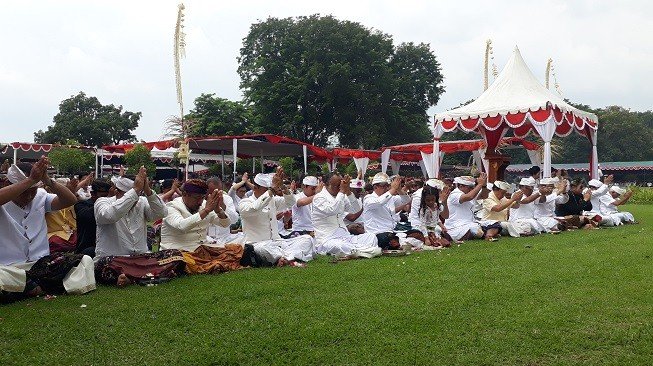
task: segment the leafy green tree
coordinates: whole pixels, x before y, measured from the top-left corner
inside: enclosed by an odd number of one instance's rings
[[[419,111],[426,104],[436,102],[442,91],[439,65],[426,45],[403,44],[395,51],[391,37],[379,31],[367,29],[358,23],[338,20],[331,16],[313,16],[279,19],[274,17],[252,25],[241,49],[238,69],[246,102],[254,105],[259,130],[288,136],[319,145],[325,145],[331,136],[336,134],[342,146],[376,148],[388,141],[405,141],[400,138],[428,138],[426,107]],[[413,79],[411,73],[417,74]]]
[[[146,168],[148,177],[153,178],[156,173],[156,165],[152,161],[151,152],[144,145],[140,144],[136,144],[132,149],[125,153],[124,158],[125,164],[127,167],[126,173],[132,175],[137,175],[140,168],[142,165]]]
[[[66,174],[75,174],[90,171],[94,165],[94,156],[93,154],[78,148],[60,147],[54,147],[48,155],[51,164],[61,173]]]
[[[201,94],[194,102],[195,106],[185,118],[194,120],[191,130],[191,136],[224,135],[241,135],[255,132],[254,119],[254,115],[251,107],[247,106],[241,102],[236,102],[215,96],[215,94]]]
[[[135,137],[132,132],[136,128],[141,117],[141,112],[134,112],[124,111],[122,106],[117,107],[112,104],[106,105],[101,104],[97,98],[87,96],[82,91],[78,94],[62,101],[59,107],[59,113],[53,117],[53,125],[49,126],[46,131],[40,130],[34,133],[35,141],[41,143],[65,143],[68,139],[73,139],[86,146],[100,146],[125,142],[134,141]]]

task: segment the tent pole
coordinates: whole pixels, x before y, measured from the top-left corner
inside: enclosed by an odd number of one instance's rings
[[[13,155],[13,164],[17,164],[17,150],[18,149],[14,148]]]
[[[237,172],[237,163],[236,165],[237,159],[237,152],[238,140],[234,138],[233,143],[233,181],[235,181]]]
[[[303,155],[304,173],[305,177],[307,174],[307,147],[306,145],[302,145]]]
[[[94,152],[95,152],[95,175],[94,175],[97,180],[98,176],[98,149],[96,145]]]
[[[102,150],[100,158],[100,168],[99,177],[102,178],[103,176],[104,157],[104,150]]]
[[[225,171],[225,167],[224,154],[224,150],[222,150],[221,154],[222,159],[221,164],[222,179],[224,179]]]

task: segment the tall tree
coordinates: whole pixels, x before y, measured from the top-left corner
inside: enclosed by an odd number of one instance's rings
[[[215,94],[202,94],[194,100],[194,107],[184,119],[194,120],[191,130],[191,136],[217,135],[239,135],[256,132],[254,124],[254,115],[251,107],[245,105],[241,102],[236,102],[215,96]]]
[[[34,134],[35,141],[41,143],[65,143],[68,139],[73,139],[86,146],[102,146],[107,144],[134,141],[135,137],[132,131],[137,128],[142,112],[134,112],[124,111],[122,106],[117,107],[112,104],[106,105],[101,104],[97,98],[87,96],[82,91],[78,94],[62,101],[59,107],[59,113],[53,117],[53,125],[49,126],[46,131],[40,130]]]
[[[374,148],[405,133],[427,132],[426,107],[421,111],[421,118],[416,118],[414,105],[406,105],[401,102],[411,99],[436,101],[441,89],[425,91],[431,83],[439,86],[441,79],[439,69],[434,57],[424,57],[421,51],[429,48],[425,45],[401,45],[396,54],[390,36],[378,31],[367,29],[358,23],[338,20],[333,17],[313,15],[308,17],[278,19],[272,18],[252,25],[241,49],[238,70],[247,103],[252,103],[260,119],[258,125],[261,130],[287,135],[312,143],[325,145],[330,136],[337,135],[342,146]],[[431,77],[426,71],[433,65],[437,75],[436,79],[421,80]],[[420,77],[410,79],[410,71],[419,73]],[[416,65],[420,59],[424,63]]]

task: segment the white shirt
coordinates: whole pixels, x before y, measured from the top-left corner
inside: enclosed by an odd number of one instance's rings
[[[344,221],[345,224],[348,225],[355,223],[365,224],[364,223],[363,214],[361,213],[354,221],[350,221],[345,218]],[[365,196],[361,196],[360,198],[356,198],[361,209],[363,206],[363,201]],[[345,212],[345,216],[350,215],[348,214],[356,213],[360,212],[360,208],[359,211],[353,212]]]
[[[153,192],[150,196],[140,197],[134,189],[130,189],[122,198],[110,197],[98,198],[94,206],[94,211],[97,225],[96,240],[96,257],[115,255],[129,255],[147,252],[146,223],[166,216],[167,208],[157,194]]]
[[[227,194],[223,192],[223,201],[225,204],[225,213],[229,219],[229,223],[226,227],[219,225],[209,224],[208,226],[206,235],[216,239],[227,237],[231,235],[230,225],[234,224],[238,221],[239,217],[238,213],[235,206],[232,198]]]
[[[554,192],[546,196],[545,202],[540,202],[540,198],[539,198],[533,202],[534,206],[533,217],[537,219],[537,218],[550,217],[555,217],[555,210],[556,204],[565,204],[568,200],[568,196],[565,194],[559,194]]]
[[[279,235],[276,216],[277,212],[281,212],[287,210],[295,204],[295,197],[291,194],[281,197],[277,196],[271,197],[268,190],[258,198],[254,196],[244,198],[240,201],[239,208],[241,216],[243,231],[245,235],[244,243],[253,243],[268,240],[277,240],[282,238]]]
[[[535,206],[534,202],[525,204],[521,202],[518,207],[510,209],[509,221],[513,221],[521,219],[533,219],[534,217]]]
[[[292,221],[293,225],[292,230],[295,231],[314,231],[314,227],[311,216],[312,207],[312,203],[299,207],[296,202],[292,207]],[[295,196],[296,201],[308,197],[302,192],[301,192]]]
[[[606,194],[600,196],[599,199],[600,206],[599,211],[602,214],[611,214],[618,213],[619,211],[617,207],[617,206],[613,204],[618,201],[609,194],[611,193],[604,193]]]
[[[241,199],[236,193],[236,191],[232,185],[227,194],[232,200],[236,210],[238,213],[238,207]]]
[[[450,194],[447,200],[447,204],[449,209],[449,216],[445,221],[445,227],[449,229],[475,222],[474,212],[473,211],[476,199],[460,203],[460,198],[464,193],[459,188],[455,188]]]
[[[315,229],[315,235],[318,245],[322,244],[327,240],[338,230],[348,233],[344,220],[346,212],[358,212],[361,208],[360,204],[352,192],[347,196],[340,192],[335,197],[330,194],[326,188],[316,194],[313,203],[312,219]]]
[[[30,262],[34,262],[42,257],[50,254],[47,236],[47,225],[45,219],[45,212],[51,212],[51,204],[56,195],[47,193],[44,189],[38,188],[33,200],[24,208],[18,206],[12,202],[8,202],[0,207],[0,265],[7,265]]]
[[[199,211],[205,207],[206,201],[202,203],[198,212],[191,214],[183,201],[182,196],[167,203],[166,205],[168,212],[163,221],[161,229],[161,240],[160,247],[165,250],[170,249],[175,249],[189,251],[194,251],[200,245],[211,245],[206,240],[207,227],[211,224],[229,227],[230,221],[228,217],[224,219],[220,219],[216,213],[212,211],[202,220]]]
[[[395,200],[389,191],[379,196],[374,192],[367,195],[363,203],[363,216],[366,232],[370,232],[375,234],[385,232],[390,232],[394,230],[397,222],[395,219],[395,211],[398,203],[400,205],[408,203],[410,197],[406,195],[402,195],[399,200]]]
[[[594,189],[591,190],[591,197],[590,201],[592,205],[592,211],[590,212],[601,213],[600,209],[601,205],[600,197],[606,194],[610,194],[608,192],[609,188],[606,184],[602,184],[601,187]]]

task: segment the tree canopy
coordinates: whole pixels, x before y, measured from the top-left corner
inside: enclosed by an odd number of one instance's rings
[[[132,149],[126,152],[124,156],[125,164],[127,167],[127,174],[134,175],[138,174],[140,167],[143,166],[146,168],[147,174],[149,178],[153,178],[156,173],[156,165],[152,162],[151,153],[149,149],[141,144],[135,144]]]
[[[258,117],[258,128],[267,132],[282,134],[311,143],[325,146],[330,136],[336,135],[343,146],[372,148],[399,141],[424,141],[430,139],[426,109],[436,103],[443,90],[440,66],[427,44],[402,44],[395,48],[390,36],[379,31],[366,28],[358,23],[339,20],[331,16],[313,16],[279,19],[274,17],[252,25],[240,51],[238,70],[246,102],[252,104]]]
[[[48,155],[51,163],[60,173],[69,174],[77,174],[83,172],[88,172],[92,167],[94,163],[94,155],[91,153],[78,148],[71,148],[62,146],[53,148]]]
[[[215,94],[203,94],[195,99],[194,103],[194,107],[185,118],[193,121],[190,131],[190,135],[195,136],[218,135],[240,135],[255,132],[255,118],[251,107],[241,102],[236,102],[215,96]]]
[[[134,112],[124,111],[122,106],[117,107],[112,104],[102,105],[96,97],[90,97],[82,92],[78,94],[62,101],[59,106],[59,113],[53,117],[53,125],[49,126],[46,131],[40,130],[34,133],[35,142],[42,143],[65,143],[68,139],[73,139],[86,146],[99,146],[135,141],[133,130],[138,127],[138,123],[142,115],[141,112]]]

